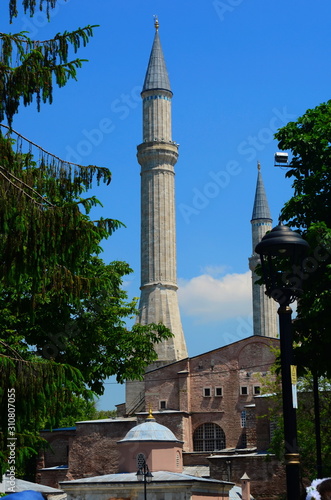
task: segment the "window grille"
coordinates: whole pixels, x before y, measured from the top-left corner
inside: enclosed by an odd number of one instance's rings
[[[226,443],[225,434],[222,428],[216,424],[212,423],[204,423],[197,428],[194,433],[193,438],[193,445],[194,451],[212,451],[224,449],[226,447]]]
[[[241,413],[241,427],[244,428],[246,427],[246,410],[243,410]]]
[[[136,457],[137,470],[141,469],[143,467],[146,460],[145,455],[143,453],[139,453]]]

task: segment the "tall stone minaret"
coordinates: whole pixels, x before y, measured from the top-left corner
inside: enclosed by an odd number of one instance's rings
[[[171,107],[172,93],[158,31],[159,24],[156,18],[154,40],[141,95],[143,100],[143,143],[138,146],[137,158],[141,168],[141,292],[138,323],[145,325],[151,323],[162,323],[172,331],[174,337],[154,346],[158,356],[158,361],[153,367],[188,357],[180,316],[177,295],[176,242],[174,169],[178,156],[178,145],[172,140],[171,123]],[[132,405],[139,389],[137,383],[126,383],[126,406]]]
[[[277,305],[275,301],[267,297],[265,293],[265,287],[255,283],[258,278],[255,272],[256,267],[260,260],[259,256],[255,252],[255,248],[267,231],[272,230],[272,221],[261,173],[261,168],[258,162],[258,173],[255,196],[252,218],[251,222],[252,226],[252,241],[253,253],[249,260],[249,266],[252,273],[253,320],[253,331],[254,335],[278,338],[278,326]]]

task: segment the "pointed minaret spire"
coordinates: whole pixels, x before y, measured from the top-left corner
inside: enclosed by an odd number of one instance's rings
[[[252,216],[252,220],[259,219],[263,219],[267,220],[272,221],[269,207],[266,195],[262,177],[261,172],[261,166],[259,161],[258,163],[258,175],[256,189],[255,197]]]
[[[155,17],[155,35],[141,95],[143,100],[143,142],[138,147],[137,156],[141,169],[141,292],[138,322],[143,325],[154,323],[162,323],[173,333],[173,337],[155,346],[158,357],[156,364],[147,368],[149,370],[157,366],[179,360],[187,357],[187,350],[180,317],[177,292],[176,237],[175,216],[174,169],[178,156],[178,145],[172,140],[171,119],[171,105],[172,93],[158,32],[159,24]],[[134,410],[139,402],[139,394],[144,394],[144,382],[127,382],[126,387],[126,410],[128,414]]]
[[[265,287],[255,283],[259,279],[255,272],[256,266],[260,263],[260,258],[255,252],[255,248],[265,234],[272,229],[272,220],[262,177],[260,162],[257,163],[258,173],[253,210],[251,222],[252,226],[252,241],[253,253],[249,260],[249,266],[252,273],[253,316],[253,329],[254,335],[260,335],[270,337],[278,337],[277,307],[276,302],[268,298],[265,293]]]
[[[170,83],[167,70],[158,32],[159,24],[157,16],[153,16],[155,17],[155,30],[156,28],[153,44],[147,69],[142,92],[150,90],[165,90],[172,93],[170,87]]]

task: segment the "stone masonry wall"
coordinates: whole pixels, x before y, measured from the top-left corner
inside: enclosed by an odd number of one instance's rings
[[[69,456],[69,471],[72,479],[77,479],[83,477],[90,477],[105,474],[117,473],[118,469],[120,456],[117,444],[136,423],[134,419],[120,420],[98,421],[86,423],[79,423],[76,427],[76,437],[72,444]]]
[[[214,479],[231,481],[240,484],[241,477],[246,473],[250,479],[250,487],[252,496],[257,500],[278,500],[286,491],[285,467],[273,456],[259,455],[236,455],[228,456],[215,456],[209,458],[210,466],[210,477]]]
[[[257,434],[254,428],[254,416],[248,408],[253,405],[262,388],[264,377],[274,360],[274,354],[270,348],[278,346],[279,340],[258,336],[253,336],[198,356],[167,365],[157,370],[147,373],[145,377],[145,391],[146,409],[151,408],[153,412],[160,408],[161,403],[165,405],[167,410],[174,410],[188,414],[189,418],[183,422],[182,436],[185,436],[184,452],[194,452],[193,439],[194,431],[202,424],[211,422],[221,427],[225,434],[225,448],[252,447],[257,446]],[[246,430],[242,418],[242,414],[245,410],[248,424]],[[171,421],[168,426],[173,430]],[[179,440],[184,438],[177,436]],[[185,392],[179,394],[180,390]]]

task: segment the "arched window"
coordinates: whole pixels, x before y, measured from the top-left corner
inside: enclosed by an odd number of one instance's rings
[[[204,423],[197,428],[194,433],[193,438],[193,447],[194,451],[214,451],[223,449],[226,447],[226,443],[225,434],[222,428],[216,424],[212,423]]]
[[[176,467],[179,468],[180,468],[181,462],[181,456],[179,451],[177,451],[176,454]]]

